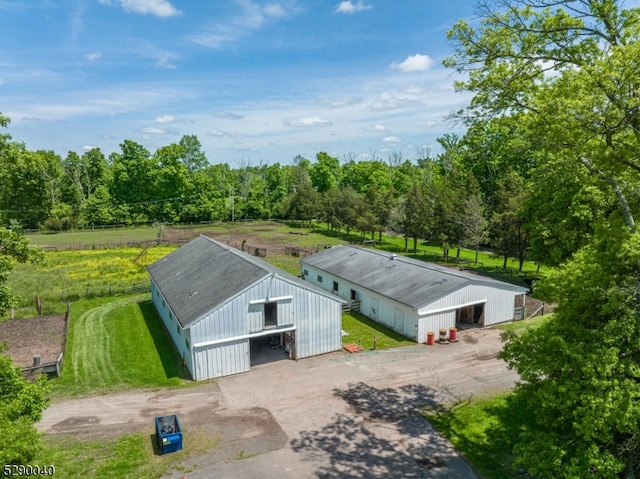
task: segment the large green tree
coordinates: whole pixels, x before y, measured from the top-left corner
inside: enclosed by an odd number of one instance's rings
[[[640,472],[640,307],[640,234],[630,234],[627,228],[605,225],[588,246],[583,249],[563,268],[552,274],[541,286],[540,292],[547,300],[558,302],[554,318],[543,327],[518,335],[509,335],[501,357],[518,372],[521,379],[515,393],[521,397],[535,419],[535,427],[522,433],[514,451],[521,464],[540,477],[567,478],[635,478]]]
[[[626,225],[634,231],[635,220],[628,195],[634,195],[640,172],[640,105],[637,100],[640,86],[640,8],[624,9],[624,2],[613,0],[495,0],[479,2],[480,23],[477,27],[461,20],[447,33],[456,51],[444,64],[466,74],[465,79],[455,83],[458,89],[472,91],[474,95],[469,108],[456,115],[470,125],[477,125],[497,117],[520,116],[539,141],[538,148],[553,152],[555,159],[563,159],[569,168],[583,168],[598,179],[615,197]]]
[[[478,5],[479,20],[473,25],[460,20],[448,34],[456,51],[445,63],[466,75],[456,87],[475,93],[469,108],[455,115],[472,126],[498,118],[517,118],[536,141],[537,160],[551,162],[569,176],[589,175],[591,183],[615,203],[615,212],[598,212],[595,219],[601,230],[557,273],[539,286],[546,299],[558,302],[556,317],[546,327],[509,338],[502,356],[522,377],[515,393],[526,398],[537,427],[523,434],[514,451],[522,464],[541,477],[568,478],[634,478],[640,473],[638,435],[640,429],[639,306],[637,295],[640,290],[639,249],[635,218],[638,206],[637,185],[640,181],[640,61],[640,10],[615,0],[486,0]],[[576,204],[573,200],[563,202],[565,207]]]

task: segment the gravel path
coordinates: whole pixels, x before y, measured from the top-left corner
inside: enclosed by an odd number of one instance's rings
[[[226,377],[189,388],[158,392],[138,391],[58,402],[46,409],[39,427],[48,434],[73,434],[92,438],[116,435],[126,431],[144,430],[153,433],[153,416],[178,413],[183,426],[185,451],[189,448],[189,432],[199,428],[222,438],[220,446],[203,455],[175,455],[189,473],[171,473],[166,478],[188,479],[254,477],[267,479],[306,478],[334,479],[343,478],[478,478],[470,467],[418,412],[424,406],[439,407],[478,395],[483,395],[512,388],[518,377],[495,357],[501,346],[499,330],[471,329],[459,332],[459,343],[430,346],[418,345],[394,350],[370,351],[355,354],[335,353],[297,361],[285,360],[253,367],[250,373]]]

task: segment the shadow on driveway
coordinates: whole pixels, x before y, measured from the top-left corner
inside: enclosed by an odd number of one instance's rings
[[[322,456],[327,458],[328,465],[318,470],[316,474],[319,479],[392,478],[478,478],[471,468],[419,413],[421,409],[428,406],[432,410],[442,410],[435,400],[435,390],[421,385],[408,385],[395,388],[376,388],[360,382],[348,385],[347,389],[334,389],[334,394],[349,405],[349,414],[336,414],[330,423],[318,430],[301,432],[300,437],[291,441],[292,449],[311,458]]]

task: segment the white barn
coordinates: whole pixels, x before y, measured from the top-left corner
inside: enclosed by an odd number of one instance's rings
[[[512,320],[515,315],[516,297],[522,305],[528,289],[482,276],[375,250],[340,245],[307,257],[301,260],[303,279],[343,298],[357,303],[362,314],[418,342],[424,342],[428,332],[438,333],[440,329],[449,329],[465,322],[485,326]]]
[[[200,236],[146,268],[151,276],[152,301],[194,380],[202,380],[249,371],[251,367],[251,340],[268,336],[276,337],[286,349],[291,360],[341,350],[341,324],[342,300],[257,258],[204,236]]]

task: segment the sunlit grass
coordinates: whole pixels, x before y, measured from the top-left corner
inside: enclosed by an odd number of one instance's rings
[[[374,337],[376,342],[376,349],[386,349],[411,345],[415,345],[416,343],[385,326],[372,320],[357,312],[352,312],[348,314],[343,314],[342,321],[342,329],[348,334],[342,338],[343,344],[359,344],[362,349],[367,350],[374,348]]]
[[[92,307],[72,307],[71,320],[62,377],[52,381],[54,395],[69,396],[93,393],[104,393],[127,388],[148,388],[177,386],[184,384],[185,373],[182,369],[182,362],[163,324],[157,317],[147,294],[113,300],[92,301]]]
[[[445,413],[425,413],[426,418],[469,460],[484,479],[506,479],[522,477],[514,463],[513,446],[520,433],[534,423],[534,419],[528,413],[523,403],[512,393],[494,397],[465,401]]]

